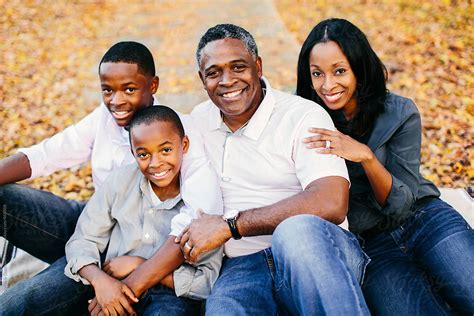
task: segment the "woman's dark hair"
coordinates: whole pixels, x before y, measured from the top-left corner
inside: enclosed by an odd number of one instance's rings
[[[323,106],[329,113],[335,122],[337,129],[358,139],[364,136],[370,131],[377,116],[382,112],[387,93],[386,85],[387,75],[386,68],[371,47],[363,32],[349,21],[342,19],[327,19],[316,25],[309,34],[303,45],[299,55],[298,66],[297,87],[296,94],[307,99],[313,100]],[[346,122],[342,123],[340,118],[341,112],[328,109],[312,87],[311,75],[309,64],[309,56],[312,49],[317,43],[324,43],[333,41],[337,43],[348,60],[357,81],[356,93],[357,103],[357,111],[354,118],[349,122],[348,127]]]

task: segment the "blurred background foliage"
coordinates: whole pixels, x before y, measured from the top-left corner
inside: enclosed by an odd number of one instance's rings
[[[20,147],[32,145],[78,121],[97,106],[100,99],[97,65],[104,52],[114,42],[131,36],[155,39],[146,44],[154,53],[157,49],[156,42],[164,43],[168,49],[159,51],[161,61],[157,62],[161,78],[168,78],[165,90],[177,93],[202,90],[195,71],[184,74],[169,65],[180,65],[194,67],[194,44],[176,41],[176,28],[180,27],[182,31],[204,21],[193,20],[193,11],[199,9],[200,1],[111,2],[101,1],[74,2],[58,1],[50,5],[45,2],[11,0],[2,2],[1,19],[2,29],[0,75],[0,158],[12,154]],[[322,19],[330,17],[342,17],[350,20],[364,31],[389,71],[389,89],[415,100],[422,114],[423,129],[422,174],[440,186],[451,187],[463,187],[472,184],[474,176],[473,156],[474,100],[474,22],[474,7],[471,2],[452,1],[414,2],[406,0],[381,2],[332,0],[326,1],[277,0],[273,3],[290,34],[301,44],[313,26]],[[29,181],[34,187],[48,190],[68,198],[85,200],[93,191],[90,166],[86,165],[67,171],[57,172],[50,176]],[[295,84],[295,74],[290,74],[273,85],[277,87],[287,85],[289,80]],[[182,12],[183,22],[176,23],[176,12]],[[158,17],[158,9],[169,14]],[[176,10],[178,4],[186,9]]]

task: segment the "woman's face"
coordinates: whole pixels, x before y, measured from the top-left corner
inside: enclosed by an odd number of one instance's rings
[[[357,101],[355,96],[357,81],[349,62],[337,43],[333,41],[322,43],[318,43],[311,50],[309,58],[310,73],[313,87],[318,95],[329,109],[334,110],[338,110],[342,109],[346,118],[351,119],[355,115],[355,111],[357,107]]]

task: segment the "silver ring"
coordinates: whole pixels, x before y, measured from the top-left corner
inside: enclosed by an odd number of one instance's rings
[[[187,243],[189,242],[186,242],[184,246],[184,247],[189,249],[190,250],[193,248]]]
[[[331,143],[329,140],[326,140],[326,144],[325,148],[328,149],[330,149]]]

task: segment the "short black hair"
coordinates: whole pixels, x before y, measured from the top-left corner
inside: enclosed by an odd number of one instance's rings
[[[213,27],[208,29],[204,35],[201,38],[198,45],[196,53],[196,58],[199,67],[201,56],[201,50],[209,43],[214,41],[228,38],[232,38],[241,40],[245,45],[248,51],[253,58],[257,60],[258,54],[258,49],[255,41],[252,35],[248,31],[241,27],[233,24],[218,24]]]
[[[184,138],[185,134],[184,128],[180,119],[177,113],[172,109],[166,106],[162,105],[157,105],[140,109],[135,113],[130,122],[128,127],[129,129],[129,134],[130,138],[131,132],[134,127],[142,124],[149,125],[154,122],[158,121],[165,122],[169,122],[173,124],[177,133],[181,139]],[[130,141],[131,144],[131,138]]]
[[[137,64],[139,72],[145,75],[155,77],[155,66],[153,57],[151,53],[147,47],[140,43],[131,41],[123,41],[115,44],[111,47],[107,51],[102,58],[99,64],[99,73],[100,71],[100,67],[102,63],[111,62],[115,63],[122,62],[132,64]]]
[[[305,98],[315,101],[327,110],[335,122],[337,128],[341,131],[359,139],[370,131],[376,118],[383,110],[388,91],[386,87],[387,73],[386,68],[372,48],[364,33],[352,23],[344,19],[331,18],[318,23],[311,31],[303,44],[299,56],[297,71],[297,85],[296,94]],[[349,126],[338,126],[338,118],[339,112],[328,109],[313,89],[309,64],[309,56],[311,51],[316,44],[329,42],[330,41],[337,43],[348,60],[357,80],[356,95],[358,108],[355,117],[350,121]]]

